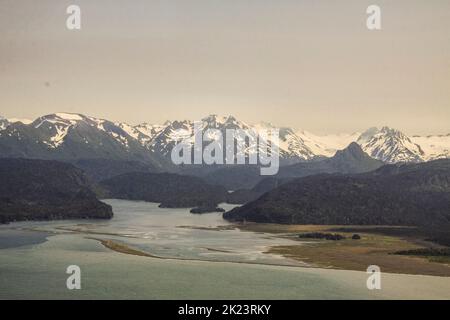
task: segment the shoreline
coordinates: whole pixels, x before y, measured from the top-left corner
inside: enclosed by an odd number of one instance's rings
[[[132,247],[118,240],[102,239],[94,235],[132,238],[136,237],[127,235],[91,230],[86,230],[76,227],[58,226],[54,229],[65,233],[73,233],[84,234],[85,238],[98,241],[105,247],[116,252],[159,259],[172,260],[237,263],[295,267],[317,268],[356,271],[365,271],[369,265],[379,265],[382,271],[387,273],[446,277],[450,277],[450,258],[446,256],[442,257],[403,255],[393,254],[400,251],[405,251],[423,248],[441,248],[443,247],[420,237],[413,227],[389,226],[360,226],[308,225],[285,225],[254,223],[234,224],[211,227],[201,227],[182,225],[176,228],[203,229],[219,231],[237,229],[243,232],[263,233],[270,237],[284,238],[300,242],[295,244],[267,246],[262,253],[271,254],[286,258],[287,263],[273,263],[227,260],[226,257],[219,260],[212,260],[200,258],[184,258],[157,256]],[[347,239],[336,241],[331,240],[299,239],[298,233],[325,232],[344,235]],[[48,235],[61,233],[57,231],[42,230],[38,228],[21,226],[18,230],[44,233]],[[351,237],[355,232],[362,236],[360,240],[352,240]],[[213,252],[226,252],[205,246],[203,249]]]
[[[244,264],[251,265],[269,266],[276,267],[301,268],[311,269],[343,271],[366,272],[365,270],[338,268],[331,266],[314,265],[310,264],[302,265],[277,264],[273,263],[249,262],[245,261],[214,260],[212,260],[189,258],[184,258],[164,257],[150,254],[140,250],[135,249],[129,246],[110,239],[103,239],[89,237],[85,238],[97,241],[105,247],[115,252],[125,254],[163,260],[183,261],[187,262],[218,263]],[[395,272],[386,271],[383,273],[392,274],[417,276],[446,278],[446,279],[450,277],[449,275],[430,274]],[[285,258],[293,258],[287,256]],[[301,261],[305,263],[307,262]]]
[[[119,253],[150,258],[163,260],[186,261],[212,263],[221,263],[242,264],[255,265],[268,266],[285,267],[294,268],[298,267],[303,268],[318,268],[310,265],[296,265],[267,263],[244,261],[217,260],[213,260],[190,258],[186,258],[164,257],[150,254],[146,252],[132,248],[131,246],[120,243],[114,240],[108,239],[102,239],[89,237],[85,237],[85,239],[95,240],[102,244],[106,248]]]

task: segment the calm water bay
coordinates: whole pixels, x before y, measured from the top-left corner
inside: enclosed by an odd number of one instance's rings
[[[401,298],[450,298],[450,278],[388,274],[383,274],[381,290],[371,291],[366,288],[367,273],[361,272],[313,268],[307,264],[279,256],[264,253],[270,246],[294,244],[292,240],[275,237],[270,234],[239,231],[222,218],[220,213],[198,215],[190,214],[188,209],[160,209],[157,204],[133,201],[107,200],[113,207],[115,215],[110,221],[75,221],[23,222],[0,226],[0,299],[232,299],[378,299]],[[70,265],[78,265],[81,269],[82,290],[67,290],[65,269]],[[139,256],[117,252],[103,246],[99,240],[110,240],[155,257]],[[223,205],[228,209],[232,206]]]

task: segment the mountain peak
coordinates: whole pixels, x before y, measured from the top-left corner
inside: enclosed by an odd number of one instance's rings
[[[358,153],[364,153],[364,152],[360,146],[360,145],[355,142],[351,142],[343,151],[345,152]]]
[[[364,152],[360,145],[355,142],[352,142],[344,149],[336,152],[335,156],[325,161],[329,161],[336,168],[338,172],[357,173],[370,171],[378,168],[383,165],[382,161],[372,158],[368,154]]]
[[[211,114],[206,117],[203,118],[202,121],[207,123],[210,124],[224,125],[225,124],[236,124],[239,122],[233,115],[223,116],[215,114]]]
[[[83,120],[84,117],[85,119],[85,116],[80,114],[74,113],[58,112],[60,113],[55,113],[54,115],[59,118],[66,120]]]
[[[409,139],[405,134],[398,130],[387,126],[383,126],[381,130],[378,132],[381,134],[385,134],[390,136],[395,137],[402,139]]]
[[[75,123],[82,120],[86,119],[87,117],[83,115],[79,114],[72,113],[58,112],[59,113],[48,114],[40,117],[34,121],[34,123],[36,127],[40,126],[43,122],[60,123],[74,124]]]
[[[348,157],[357,158],[369,158],[369,155],[365,153],[359,144],[355,142],[351,142],[346,148],[342,150],[338,150],[333,158],[344,156]]]
[[[222,123],[226,121],[226,117],[217,115],[218,114],[210,114],[202,119],[202,121],[209,122],[213,122]]]
[[[420,146],[412,142],[410,138],[400,131],[387,126],[383,126],[380,131],[376,128],[371,128],[363,133],[358,139],[357,141],[368,154],[374,158],[379,159],[387,163],[404,162],[422,162],[424,153],[420,147]]]
[[[20,118],[10,118],[5,120],[9,121],[11,123],[21,123],[27,125],[32,123],[33,121],[28,119]]]

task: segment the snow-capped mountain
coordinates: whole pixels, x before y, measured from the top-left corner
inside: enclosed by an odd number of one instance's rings
[[[45,144],[50,148],[55,149],[59,147],[65,147],[65,144],[70,143],[73,136],[68,134],[76,133],[80,130],[90,131],[98,131],[102,137],[107,136],[111,137],[116,142],[126,148],[129,149],[132,144],[137,142],[138,135],[132,127],[128,128],[127,126],[101,119],[85,116],[80,114],[62,113],[57,113],[41,117],[32,122],[30,126],[41,132],[41,143]],[[87,144],[97,142],[101,146],[104,142],[100,140],[95,142],[96,137],[90,136],[79,136],[83,143]],[[127,133],[126,129],[130,129]]]
[[[224,141],[228,129],[236,130],[236,141],[243,143],[250,141],[252,144],[257,145],[258,134],[265,130],[279,129],[278,152],[283,164],[288,164],[300,161],[307,161],[313,159],[316,155],[310,150],[301,137],[296,134],[292,128],[277,128],[267,123],[260,123],[256,125],[251,125],[239,120],[232,116],[227,117],[215,115],[210,115],[200,120],[202,133],[208,133],[209,129],[219,130]],[[149,132],[152,137],[151,144],[151,150],[165,156],[169,156],[174,146],[182,140],[194,146],[194,122],[189,120],[182,121],[168,121],[164,126],[157,126],[141,125],[136,127],[142,128],[142,127],[151,129],[143,132]],[[244,151],[245,156],[261,151],[247,147]],[[206,136],[211,141],[219,141],[220,136],[213,136],[210,132]],[[270,134],[267,138],[266,143],[273,143]],[[262,146],[258,145],[259,149]]]
[[[151,146],[151,151],[161,154],[166,157],[170,157],[173,147],[177,144],[182,141],[189,144],[193,147],[195,142],[194,131],[194,122],[189,120],[181,121],[167,121],[164,127],[158,126],[150,127],[155,133],[152,139]],[[203,135],[210,141],[216,141],[220,143],[224,143],[227,134],[227,130],[231,129],[236,130],[246,130],[241,132],[237,131],[236,140],[242,142],[247,139],[256,145],[258,134],[256,130],[247,124],[231,116],[226,117],[214,115],[209,115],[198,122]],[[244,154],[248,155],[252,153],[256,153],[256,151],[248,148],[244,150]],[[220,131],[220,135],[211,130],[216,130]]]
[[[308,161],[313,159],[318,155],[308,146],[302,136],[297,134],[292,128],[284,127],[278,128],[272,124],[264,122],[261,122],[252,127],[257,132],[261,132],[261,130],[274,129],[279,129],[279,152],[281,157],[286,158],[285,164],[289,164],[294,163],[299,161]]]
[[[6,129],[6,128],[9,124],[9,121],[5,118],[1,116],[0,117],[0,131]]]
[[[411,141],[416,144],[419,145],[424,152],[423,160],[427,161],[445,158],[450,158],[450,134],[445,135],[415,136],[411,136]]]
[[[155,125],[147,123],[140,124],[134,127],[137,130],[151,139],[152,138],[162,131],[164,128],[170,124],[170,121],[167,121],[165,124],[161,125]]]
[[[400,131],[388,127],[384,127],[380,129],[374,128],[370,128],[358,138],[357,142],[367,154],[386,163],[409,162],[420,162],[424,160],[425,154],[419,145],[411,141],[411,139]]]
[[[344,133],[340,134],[332,134],[320,136],[301,130],[296,133],[303,138],[306,144],[313,152],[317,156],[321,155],[327,157],[333,156],[338,150],[342,150],[352,142],[357,142],[365,152],[374,158],[387,163],[408,162],[416,162],[427,161],[440,158],[450,158],[450,135],[442,136],[433,136],[423,137],[419,136],[409,137],[400,131],[386,126],[380,129],[375,127],[370,128],[361,133],[357,132],[349,134]]]
[[[166,162],[150,152],[138,139],[145,140],[144,136],[137,130],[124,124],[109,121],[79,114],[63,113],[56,113],[40,117],[26,126],[23,122],[9,123],[5,129],[0,132],[0,154],[4,157],[19,157],[64,160],[89,159],[101,158],[106,159],[141,161],[148,163],[158,168],[165,166]]]
[[[380,129],[373,127],[361,133],[357,132],[349,134],[345,133],[320,136],[303,130],[296,130],[286,127],[279,127],[279,153],[282,164],[290,164],[301,161],[310,161],[317,158],[334,156],[337,151],[345,149],[351,142],[357,142],[365,152],[374,158],[387,163],[408,162],[418,162],[441,158],[450,158],[450,135],[445,136],[415,137],[411,138],[400,131],[389,127],[384,127]],[[153,150],[167,156],[178,141],[183,138],[189,138],[193,144],[193,121],[173,121],[161,126],[150,126],[158,129],[153,136],[151,145]],[[210,115],[202,120],[202,129],[220,129],[224,135],[225,129],[237,129],[248,130],[252,139],[256,139],[257,133],[264,129],[276,129],[277,127],[269,123],[259,123],[252,125],[242,122],[231,116],[225,117]]]
[[[164,127],[157,127],[156,131],[150,126],[149,134],[155,132],[151,139],[151,145],[150,143],[151,150],[164,156],[169,157],[173,147],[180,141],[188,139],[193,136],[193,122],[186,120],[182,121],[168,121]],[[193,139],[191,139],[191,143],[193,144]]]
[[[126,123],[109,121],[80,114],[64,113],[56,113],[40,117],[32,122],[17,119],[13,121],[0,117],[0,156],[8,156],[53,159],[122,159],[145,162],[161,167],[171,164],[170,159],[172,148],[183,139],[194,146],[194,122],[189,120],[177,121],[167,121],[161,125],[145,123],[134,126]],[[337,151],[345,149],[351,142],[357,142],[365,152],[374,158],[388,163],[403,162],[419,162],[442,158],[450,158],[450,135],[438,136],[416,136],[410,137],[397,130],[388,127],[368,129],[362,133],[318,135],[302,130],[298,130],[286,127],[277,127],[268,123],[249,124],[230,116],[210,115],[200,120],[202,132],[206,133],[208,129],[218,129],[225,140],[227,128],[245,130],[245,135],[238,135],[237,140],[241,142],[249,140],[254,142],[263,129],[279,129],[279,149],[280,163],[284,165],[334,156]],[[211,140],[218,140],[219,136],[208,132],[207,137]],[[248,149],[244,151],[246,156],[261,150]]]

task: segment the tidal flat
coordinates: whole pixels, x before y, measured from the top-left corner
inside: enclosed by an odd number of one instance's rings
[[[0,249],[0,299],[7,299],[450,299],[450,277],[398,274],[382,271],[382,290],[368,290],[366,286],[367,274],[361,271],[344,270],[334,265],[323,267],[316,261],[289,256],[282,252],[270,252],[278,248],[296,246],[310,246],[312,241],[300,241],[277,226],[277,232],[258,230],[247,230],[223,220],[220,214],[193,215],[186,209],[160,209],[157,204],[133,201],[107,200],[114,208],[115,217],[111,220],[23,222],[0,226],[0,235],[19,241],[14,245]],[[67,275],[66,270],[69,265],[78,265],[81,270],[81,290],[68,290],[66,286]],[[29,232],[35,238],[37,234],[45,240],[23,242]]]
[[[317,267],[361,271],[365,271],[369,265],[378,265],[384,272],[406,274],[429,275],[450,277],[450,259],[446,256],[438,257],[424,254],[420,255],[405,254],[420,249],[443,249],[447,247],[435,243],[424,238],[424,234],[412,227],[364,226],[345,226],[291,225],[265,224],[248,223],[237,226],[244,231],[270,233],[289,239],[296,240],[299,244],[277,246],[271,247],[267,252],[273,254],[280,254],[286,257],[301,261]],[[342,236],[346,239],[336,241],[320,239],[310,239],[306,242],[298,236],[307,233],[337,234]],[[359,236],[359,240],[351,239],[355,234]]]

